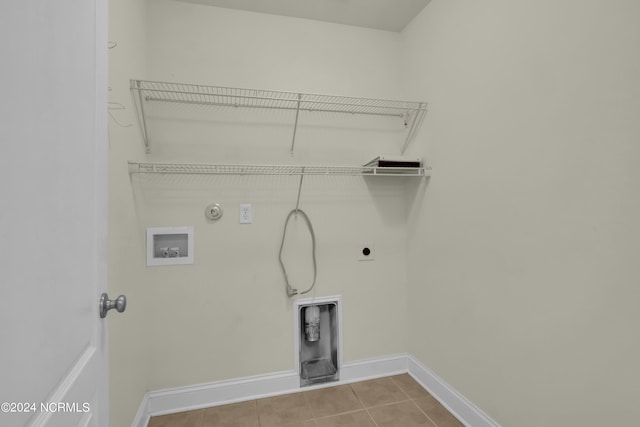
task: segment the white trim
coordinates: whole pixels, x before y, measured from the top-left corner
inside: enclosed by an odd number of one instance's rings
[[[448,384],[410,355],[405,354],[356,361],[344,364],[341,369],[340,381],[300,388],[299,374],[295,371],[289,371],[168,389],[146,392],[131,427],[146,427],[151,416],[161,415],[239,402],[350,383],[399,374],[408,373],[467,426],[480,427],[500,427],[499,425]]]
[[[86,385],[93,383],[98,372],[98,360],[96,347],[92,344],[88,344],[83,350],[71,369],[62,379],[54,390],[44,403],[67,402],[79,402],[84,395],[77,395],[91,388]],[[36,427],[49,425],[50,420],[56,413],[54,412],[40,411],[32,421],[28,423],[28,427]]]
[[[145,394],[139,407],[133,422],[132,423],[132,427],[147,427],[151,416],[149,412],[149,393],[145,393]]]
[[[132,427],[146,427],[151,416],[161,415],[221,405],[326,387],[403,373],[407,373],[407,355],[403,354],[393,356],[357,361],[345,364],[341,368],[341,380],[336,382],[300,388],[299,374],[295,371],[289,371],[265,375],[261,375],[189,386],[147,392],[143,399],[132,423]]]
[[[426,367],[411,355],[408,355],[408,373],[456,417],[467,426],[478,427],[500,427],[500,425],[492,419],[464,396]]]
[[[298,391],[299,387],[299,377],[294,371],[248,377],[237,379],[183,387],[148,392],[148,412],[151,416],[160,415],[233,403],[261,398]]]
[[[339,383],[349,383],[368,380],[382,377],[400,374],[408,372],[407,365],[407,354],[400,354],[385,357],[375,358],[352,362],[343,365]]]

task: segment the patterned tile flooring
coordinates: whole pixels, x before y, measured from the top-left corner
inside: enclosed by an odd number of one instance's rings
[[[383,378],[255,400],[168,415],[152,417],[147,427],[412,427],[416,426],[437,427],[459,427],[464,426],[423,388],[407,374]]]

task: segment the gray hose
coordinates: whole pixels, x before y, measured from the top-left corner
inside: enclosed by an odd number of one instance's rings
[[[310,220],[306,213],[300,209],[293,209],[288,215],[285,222],[281,245],[280,244],[279,259],[280,265],[283,273],[286,285],[286,291],[288,296],[291,297],[295,295],[302,295],[311,291],[315,285],[317,276],[316,245],[315,238],[315,234]],[[282,260],[282,255],[288,224],[292,216],[299,214],[301,214],[306,223],[310,233],[312,241],[312,250],[313,272],[313,280],[309,288],[302,292],[298,292],[298,290],[290,285],[286,269]]]

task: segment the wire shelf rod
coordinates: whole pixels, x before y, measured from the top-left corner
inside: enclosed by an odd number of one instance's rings
[[[129,162],[129,174],[198,174],[221,175],[286,175],[290,176],[317,175],[369,176],[373,175],[380,176],[429,176],[430,168],[361,167],[341,166],[300,166],[278,165],[233,165],[158,163],[145,163]]]
[[[178,103],[190,105],[206,105],[227,107],[240,108],[252,108],[269,109],[293,111],[318,112],[333,113],[344,113],[358,115],[365,115],[393,117],[405,117],[405,112],[389,113],[384,113],[373,111],[354,111],[343,110],[300,107],[299,109],[294,106],[290,107],[280,106],[263,106],[247,105],[228,103],[205,101],[199,101],[177,100],[146,97],[146,101],[156,101],[172,103]]]
[[[164,102],[189,103],[195,103],[205,105],[216,105],[230,107],[270,108],[289,109],[296,109],[297,99],[278,99],[263,97],[253,97],[233,95],[211,94],[207,94],[203,97],[213,98],[213,100],[198,99],[197,97],[185,98],[166,98],[147,95],[143,98],[147,101]],[[340,112],[356,114],[368,111],[372,114],[381,115],[397,116],[401,117],[407,112],[419,112],[426,111],[425,107],[419,106],[399,105],[395,106],[385,105],[348,103],[333,101],[305,100],[302,98],[300,110],[313,111]],[[231,101],[227,102],[217,100],[214,98],[229,98],[245,100],[246,99],[259,101],[259,103],[244,103]],[[383,111],[397,111],[397,113],[386,113]],[[325,107],[323,106],[334,106],[335,108]]]
[[[330,98],[344,100],[348,100],[389,103],[405,103],[409,102],[418,104],[418,102],[377,98],[364,98],[322,94],[293,92],[256,89],[237,88],[218,86],[210,86],[187,84],[160,82],[141,80],[131,80],[131,88],[140,90],[166,92],[202,94],[217,94],[224,93],[230,96],[240,93],[251,94],[271,94],[265,97],[272,98],[278,97],[295,100],[299,94],[311,98]]]

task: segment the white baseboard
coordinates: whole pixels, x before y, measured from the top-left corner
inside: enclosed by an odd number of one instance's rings
[[[412,355],[408,355],[408,373],[427,390],[456,417],[467,426],[472,427],[500,427],[498,423],[493,420],[470,401],[439,377],[432,371],[423,365],[418,361]]]
[[[146,393],[143,398],[132,424],[132,427],[147,427],[151,416],[149,412],[148,397],[148,393]]]
[[[386,357],[376,358],[347,363],[342,366],[340,374],[340,381],[301,388],[298,374],[294,371],[290,371],[190,386],[148,392],[144,397],[131,427],[146,427],[151,416],[161,415],[227,404],[302,391],[344,384],[403,373],[408,373],[424,386],[444,405],[468,426],[479,427],[500,427],[466,399],[433,373],[414,359],[411,355],[401,354]]]
[[[233,403],[267,397],[297,391],[299,387],[299,378],[294,371],[255,376],[231,380],[214,382],[206,384],[195,385],[148,392],[148,413],[153,416]]]
[[[398,374],[407,373],[407,354],[400,354],[391,356],[368,359],[347,363],[342,366],[339,384],[344,384]],[[309,389],[307,386],[305,389]]]

